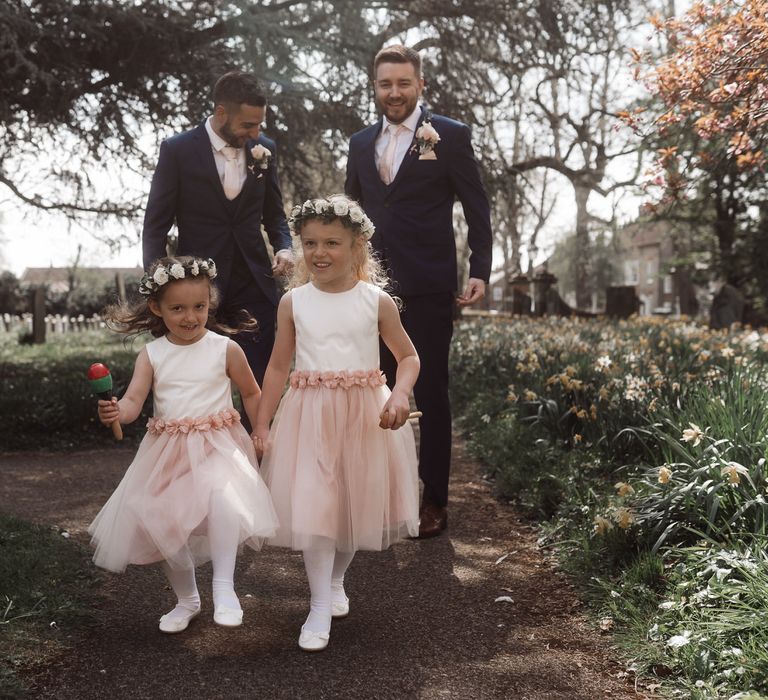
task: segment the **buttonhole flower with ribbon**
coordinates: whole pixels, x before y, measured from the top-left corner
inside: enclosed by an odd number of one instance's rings
[[[411,148],[411,152],[419,152],[419,160],[437,160],[437,156],[435,150],[436,145],[441,139],[438,133],[432,125],[429,117],[427,117],[419,128],[415,131],[415,142]]]
[[[261,144],[256,144],[250,151],[253,162],[248,166],[248,170],[253,174],[255,174],[257,170],[263,171],[268,169],[270,159],[272,158],[272,154],[270,150]],[[262,177],[262,173],[258,173],[258,178]]]

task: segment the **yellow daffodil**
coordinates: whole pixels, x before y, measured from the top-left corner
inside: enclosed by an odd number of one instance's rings
[[[634,521],[634,517],[629,509],[625,507],[618,507],[614,513],[614,520],[619,528],[626,529],[630,527]]]
[[[721,469],[721,476],[728,476],[728,483],[732,485],[738,485],[740,482],[740,475],[748,476],[748,470],[741,464],[734,462],[730,462]]]
[[[596,516],[593,521],[594,529],[594,533],[597,535],[603,535],[607,532],[613,528],[613,524],[609,520],[604,517],[600,516]]]

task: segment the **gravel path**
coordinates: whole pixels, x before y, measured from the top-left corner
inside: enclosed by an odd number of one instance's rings
[[[199,569],[198,583],[203,599],[203,613],[184,634],[168,636],[157,632],[157,619],[174,604],[158,566],[130,567],[124,575],[107,575],[95,625],[74,636],[69,651],[26,673],[35,697],[86,700],[93,698],[373,698],[555,700],[639,698],[612,657],[607,641],[580,614],[578,601],[566,581],[537,550],[535,532],[508,507],[495,501],[480,477],[480,467],[467,458],[457,442],[451,491],[450,525],[446,535],[429,541],[405,541],[382,553],[359,553],[346,576],[351,604],[350,617],[334,622],[329,649],[319,654],[304,654],[295,643],[308,608],[308,591],[300,554],[268,548],[258,554],[248,550],[239,558],[235,581],[246,614],[242,628],[226,629],[213,624],[210,596],[210,564]],[[117,449],[60,454],[26,453],[0,455],[0,510],[35,521],[59,525],[84,542],[86,526],[113,490],[134,452]],[[499,596],[510,596],[514,602],[493,602]]]

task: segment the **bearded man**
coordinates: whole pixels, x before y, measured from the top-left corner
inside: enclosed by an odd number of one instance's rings
[[[448,359],[456,305],[468,306],[483,298],[492,263],[492,236],[489,205],[471,143],[468,126],[430,111],[418,103],[425,85],[419,53],[408,47],[397,45],[383,48],[373,60],[373,89],[382,116],[376,123],[351,136],[345,187],[347,194],[359,201],[376,228],[371,244],[380,257],[392,281],[394,293],[402,299],[402,324],[412,339],[421,361],[421,370],[414,389],[415,402],[424,415],[420,419],[419,474],[424,486],[420,517],[420,538],[438,536],[446,527],[451,448],[451,416],[448,389]],[[454,201],[460,201],[468,227],[469,276],[462,294],[458,295],[458,270],[453,224]],[[392,384],[395,379],[396,364],[385,346],[381,348],[381,367]]]
[[[177,254],[212,258],[217,266],[216,282],[221,296],[218,318],[225,323],[234,323],[243,308],[258,320],[259,331],[234,337],[244,349],[257,381],[261,384],[273,345],[278,294],[275,276],[288,274],[292,264],[291,239],[285,215],[278,177],[275,143],[261,133],[267,106],[266,96],[255,76],[240,72],[230,72],[219,78],[213,89],[213,114],[195,128],[163,141],[146,208],[142,238],[144,266],[147,270],[154,260],[166,255],[167,236],[175,222],[178,232]],[[272,261],[261,231],[263,225],[274,252]]]

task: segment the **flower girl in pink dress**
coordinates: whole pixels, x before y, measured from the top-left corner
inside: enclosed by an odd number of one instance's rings
[[[409,395],[420,370],[418,356],[401,324],[396,303],[382,288],[387,281],[369,251],[373,225],[357,204],[341,194],[324,199],[310,200],[294,209],[289,222],[300,249],[292,287],[279,304],[277,337],[267,370],[254,428],[258,448],[264,449],[263,474],[271,492],[281,525],[270,543],[302,551],[311,594],[310,612],[300,632],[299,646],[306,651],[318,651],[327,647],[332,617],[344,617],[350,609],[343,585],[344,575],[357,549],[382,550],[399,538],[418,534],[418,477],[414,437],[409,423]],[[391,393],[379,368],[379,339],[380,335],[398,361],[396,384]],[[280,402],[295,354],[295,368],[290,375],[290,386]]]
[[[133,422],[139,415],[151,389],[155,413],[134,459],[117,488],[88,529],[96,548],[94,560],[98,566],[121,573],[127,565],[161,562],[178,602],[174,609],[160,618],[160,630],[169,633],[182,632],[201,609],[195,577],[195,565],[212,559],[214,621],[223,626],[240,626],[243,612],[234,590],[233,577],[238,546],[244,542],[258,550],[264,538],[275,535],[277,522],[269,493],[258,473],[254,446],[231,402],[231,383],[238,387],[246,413],[253,422],[261,393],[241,348],[232,340],[208,329],[226,330],[212,321],[218,293],[210,281],[216,274],[214,261],[190,257],[170,257],[157,260],[139,286],[143,298],[137,305],[112,307],[107,314],[123,333],[149,332],[157,338],[145,346],[138,355],[130,384],[121,400],[99,401],[99,417],[104,424]]]

